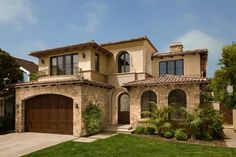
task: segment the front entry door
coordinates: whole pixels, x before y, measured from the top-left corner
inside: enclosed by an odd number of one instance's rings
[[[118,123],[121,124],[129,124],[130,122],[130,103],[128,94],[124,93],[125,94],[121,94],[118,100]]]

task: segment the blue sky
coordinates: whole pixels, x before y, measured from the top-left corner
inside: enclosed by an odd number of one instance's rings
[[[207,48],[209,51],[208,76],[212,76],[214,71],[217,67],[217,65],[223,45],[231,43],[236,40],[236,0],[121,0],[117,1],[113,0],[0,0],[0,48],[10,53],[14,56],[36,61],[34,58],[28,56],[28,53],[39,50],[94,40],[99,43],[128,39],[137,37],[147,35],[160,52],[167,51],[169,43],[176,41],[181,41],[184,45],[184,49]]]

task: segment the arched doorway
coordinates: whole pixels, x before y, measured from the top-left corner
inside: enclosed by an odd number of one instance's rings
[[[130,122],[130,102],[129,95],[126,93],[122,93],[118,98],[118,123],[121,124],[129,124]]]
[[[186,94],[183,90],[177,89],[171,91],[168,97],[168,105],[172,107],[173,107],[174,111],[170,113],[170,119],[175,120],[180,120],[185,118],[185,115],[180,111],[181,107],[186,108]]]
[[[65,134],[73,134],[73,100],[70,98],[65,96],[53,94],[46,94],[44,95],[39,95],[31,98],[25,101],[25,131],[34,132],[54,133]]]

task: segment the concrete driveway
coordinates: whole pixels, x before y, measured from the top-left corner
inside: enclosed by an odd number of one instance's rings
[[[0,135],[0,157],[12,157],[24,155],[41,149],[58,144],[62,142],[72,140],[77,138],[71,135],[48,134],[44,133],[32,133],[28,132],[26,133],[12,133],[4,135]]]

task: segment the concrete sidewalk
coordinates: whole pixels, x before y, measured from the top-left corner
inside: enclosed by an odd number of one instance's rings
[[[26,132],[24,133],[11,133],[3,135],[0,135],[0,157],[15,157],[24,155],[41,149],[48,147],[67,141],[77,138],[71,135],[48,134],[44,133],[30,133]]]
[[[225,128],[224,131],[226,138],[224,141],[225,141],[226,148],[227,147],[236,148],[236,134],[233,129],[234,128]]]
[[[111,133],[101,133],[96,135],[85,137],[81,137],[77,139],[73,140],[76,142],[83,142],[87,143],[92,142],[99,139],[105,139],[115,135],[117,134]]]

